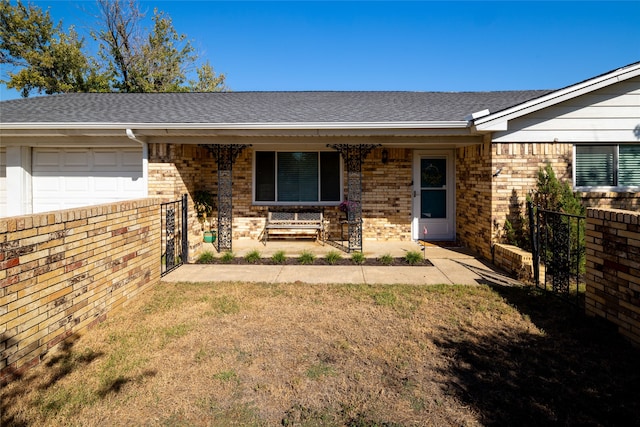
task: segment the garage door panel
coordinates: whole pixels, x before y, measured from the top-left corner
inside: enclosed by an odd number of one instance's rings
[[[118,157],[118,152],[112,152],[96,151],[94,154],[94,166],[98,168],[99,167],[113,168],[119,166]]]
[[[33,182],[33,200],[34,212],[39,212],[98,204],[142,197],[146,194],[146,182],[142,177],[142,150],[108,149],[101,148],[76,150],[64,149],[57,150],[47,149],[34,149]]]
[[[36,168],[43,170],[59,170],[60,166],[60,152],[56,151],[34,150],[33,157],[33,163],[32,167],[35,169]]]
[[[34,194],[45,192],[58,192],[62,190],[61,185],[61,178],[43,175],[38,179],[33,179],[33,190]]]
[[[91,189],[90,183],[90,179],[86,177],[63,177],[59,179],[65,184],[63,190],[68,193],[81,192],[85,195]]]
[[[65,151],[61,157],[62,161],[64,167],[70,167],[77,168],[77,170],[90,170],[90,155],[89,151]]]

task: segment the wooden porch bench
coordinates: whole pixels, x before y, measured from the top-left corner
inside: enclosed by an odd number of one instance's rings
[[[268,241],[271,235],[276,234],[291,236],[315,234],[316,239],[323,243],[325,230],[323,214],[322,210],[312,210],[293,209],[289,210],[269,210],[263,234],[263,242]]]

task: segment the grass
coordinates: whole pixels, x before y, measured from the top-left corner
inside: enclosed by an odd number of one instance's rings
[[[20,379],[0,388],[0,425],[174,425],[325,426],[510,425],[516,423],[543,425],[631,425],[640,411],[638,360],[640,353],[599,322],[577,313],[558,299],[524,288],[492,288],[488,286],[330,285],[231,283],[160,283],[92,329],[46,355],[42,363],[29,371]]]

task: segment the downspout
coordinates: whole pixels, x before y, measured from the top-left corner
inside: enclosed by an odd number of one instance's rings
[[[128,138],[142,145],[142,159],[143,179],[145,184],[144,187],[144,197],[148,197],[148,183],[149,185],[148,176],[148,158],[149,156],[148,143],[136,137],[132,130],[133,129],[126,129],[126,134]]]

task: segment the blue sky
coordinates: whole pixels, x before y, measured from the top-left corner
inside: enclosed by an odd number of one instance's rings
[[[560,88],[640,60],[640,2],[554,1],[474,1],[344,2],[340,1],[234,2],[209,1],[140,1],[141,6],[151,15],[155,6],[170,16],[177,31],[187,35],[203,59],[208,59],[217,71],[227,74],[227,84],[233,91],[278,90],[398,90],[421,91],[479,91]],[[94,1],[34,1],[35,5],[49,9],[55,21],[62,19],[65,28],[73,24],[81,34],[94,19],[89,13],[94,6]],[[1,86],[0,94],[3,100],[18,97],[17,93]]]

